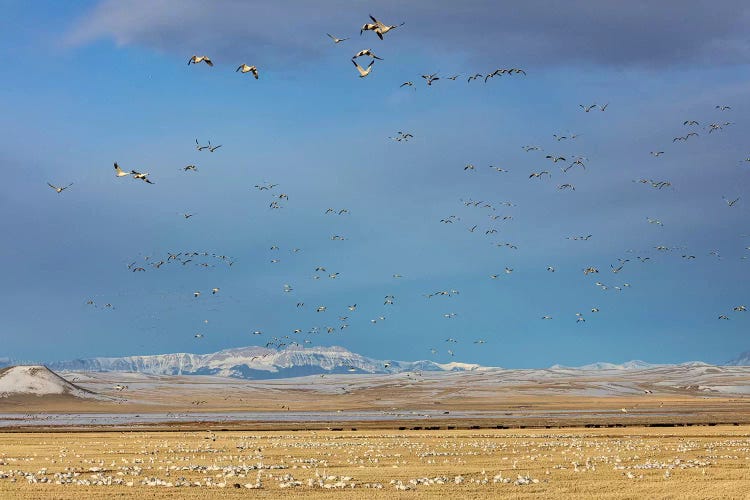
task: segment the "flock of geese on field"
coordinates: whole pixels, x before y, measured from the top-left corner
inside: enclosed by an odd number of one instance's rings
[[[221,265],[230,267],[236,262],[234,258],[210,252],[190,250],[172,253],[159,257],[147,256],[128,264],[128,270],[135,273],[158,270],[164,267],[187,267],[211,268]],[[568,176],[571,170],[579,175],[586,173],[589,162],[586,156],[563,154],[552,151],[546,152],[541,145],[525,145],[521,148],[527,153],[539,155],[541,162],[547,161],[548,168],[536,170],[526,174],[531,181],[544,183],[559,175]],[[507,201],[495,203],[469,198],[459,200],[466,209],[485,211],[480,220],[470,222],[466,228],[468,232],[491,238],[500,231],[499,224],[512,222],[513,215],[505,212],[516,205]],[[274,336],[264,345],[279,349],[290,346],[313,343],[308,337],[299,343],[294,335],[303,334],[333,333],[350,327],[349,316],[357,311],[357,303],[346,306],[338,317],[338,323],[306,328],[295,328],[287,335]],[[702,125],[698,120],[684,120],[685,134],[674,137],[672,143],[700,140],[703,129],[709,135],[731,126],[733,122],[718,120]],[[376,61],[384,61],[372,49],[362,49],[353,55],[351,60],[361,79],[370,75]],[[253,186],[257,191],[268,195],[268,209],[282,210],[290,196],[279,189],[279,183],[264,183]],[[381,40],[390,32],[405,24],[389,25],[370,15],[371,23],[365,23],[360,30],[360,35],[370,30]],[[468,76],[467,83],[479,79],[487,80],[505,75],[527,75],[521,68],[499,68],[486,74],[478,73]],[[637,252],[644,254],[618,258],[616,264],[611,264],[609,271],[617,276],[632,261],[647,263],[652,258],[643,252]],[[130,177],[148,184],[154,184],[148,173],[132,169],[122,169],[115,161],[114,168],[116,178]],[[340,273],[319,265],[314,268],[312,279],[336,280]],[[660,190],[673,187],[669,180],[640,178],[632,181]],[[457,80],[461,74],[442,77],[435,73],[421,75],[428,87],[441,80]],[[578,104],[583,113],[608,111],[609,103]],[[610,285],[597,280],[594,284],[601,290],[623,291],[631,287],[630,283]],[[688,260],[697,258],[682,248],[659,245],[653,248],[659,252],[683,251],[682,258]],[[222,145],[213,145],[209,140],[205,144],[195,138],[196,151],[215,153]],[[573,141],[581,135],[567,132],[552,135],[553,144]],[[349,216],[351,210],[341,207],[328,207],[321,212],[326,216]],[[214,62],[207,55],[192,55],[187,65],[204,64],[213,68]],[[459,290],[447,289],[426,293],[424,298],[451,297],[459,294]],[[242,63],[235,71],[244,74],[251,73],[255,79],[260,79],[258,66]],[[502,241],[489,241],[495,247],[515,251],[520,247],[517,243]],[[511,275],[515,269],[507,266],[502,270],[489,274],[489,278],[495,280]],[[458,215],[452,214],[440,219],[440,223],[455,226],[463,219]],[[400,131],[391,140],[404,143],[414,138],[413,133]],[[583,276],[596,276],[602,274],[596,266],[587,265],[581,269]],[[504,175],[509,173],[509,169],[489,164],[482,171],[490,170],[495,174]],[[576,191],[576,186],[567,180],[556,185],[559,191]],[[461,167],[467,175],[479,175],[477,166],[471,162]],[[269,248],[273,255],[269,263],[280,264],[279,247],[275,244]],[[387,294],[383,300],[383,307],[387,308],[397,302],[395,294]],[[593,234],[567,236],[570,241],[589,241]],[[724,199],[728,207],[734,207],[742,198],[734,196]],[[71,187],[72,183],[62,186],[47,184],[59,194]],[[330,308],[322,304],[313,306],[312,310],[323,315]],[[349,37],[340,38],[329,33],[329,37],[335,45],[348,41]],[[386,314],[380,314],[369,320],[373,325],[386,320]],[[580,311],[571,317],[577,323],[585,323],[585,316]],[[663,227],[663,223],[656,218],[646,217],[647,224]],[[198,172],[198,166],[191,164],[180,168],[185,172]],[[745,313],[746,305],[731,306],[732,313]],[[292,293],[295,287],[285,282],[281,291],[286,294]],[[649,152],[653,158],[662,158],[666,151],[657,150]],[[721,113],[731,111],[731,106],[717,105],[716,110]],[[329,238],[333,241],[343,241],[348,238],[336,233]],[[441,314],[447,319],[454,319],[459,313],[452,311]],[[201,300],[202,294],[199,289],[191,293],[195,300]],[[731,312],[718,315],[718,319],[729,321]],[[550,314],[540,314],[539,318],[546,321],[554,319]],[[414,87],[414,81],[405,81],[400,87]],[[557,266],[547,265],[545,270],[554,274]],[[305,302],[296,301],[296,309],[305,309]],[[209,295],[219,295],[219,287],[213,287]],[[601,310],[595,305],[587,309],[593,314]],[[301,248],[292,248],[287,251],[292,255],[300,252]],[[359,62],[363,57],[370,60],[364,68]],[[452,337],[445,340],[449,345],[458,342]],[[251,334],[262,335],[261,329],[253,329]],[[476,339],[474,344],[484,344],[486,339]],[[87,300],[88,306],[97,307],[93,300]],[[182,213],[186,220],[196,214]],[[204,337],[200,332],[193,335],[197,340]],[[403,278],[401,274],[393,273],[393,279]],[[115,308],[110,302],[103,307],[110,309]],[[448,356],[454,356],[454,350],[447,349]],[[717,250],[710,253],[720,259]],[[434,347],[429,349],[434,355],[438,352]]]

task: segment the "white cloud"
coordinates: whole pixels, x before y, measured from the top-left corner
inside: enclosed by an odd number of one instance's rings
[[[332,45],[324,33],[354,37],[350,45],[382,44],[369,32],[360,39],[359,30],[371,8],[376,16],[389,23],[408,22],[403,29],[388,35],[389,39],[398,39],[401,47],[439,54],[448,51],[458,51],[494,64],[553,64],[588,63],[617,66],[683,65],[695,62],[710,64],[744,64],[750,61],[750,52],[745,31],[750,15],[750,3],[734,0],[720,2],[672,0],[643,3],[584,0],[551,3],[532,0],[510,6],[490,0],[477,0],[459,3],[447,0],[401,2],[385,0],[374,7],[358,1],[330,0],[323,2],[296,0],[276,2],[218,0],[208,3],[197,0],[172,1],[164,0],[104,0],[80,18],[66,34],[66,41],[74,46],[108,38],[120,45],[136,45],[182,55],[197,52],[211,53],[215,58],[248,58],[267,66],[320,58]]]

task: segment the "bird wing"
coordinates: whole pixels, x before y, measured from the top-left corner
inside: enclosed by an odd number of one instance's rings
[[[57,187],[48,182],[47,185],[56,190],[57,189],[58,189]]]
[[[203,60],[210,66],[213,66],[213,64],[211,60],[207,57],[204,56]]]

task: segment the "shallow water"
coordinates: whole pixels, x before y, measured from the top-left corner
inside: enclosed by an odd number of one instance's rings
[[[337,422],[368,421],[463,419],[529,419],[595,416],[643,417],[686,416],[688,413],[658,413],[650,411],[622,413],[618,410],[530,410],[510,412],[480,411],[452,411],[448,414],[438,411],[388,411],[308,412],[203,412],[133,413],[68,413],[64,414],[48,413],[12,413],[0,414],[0,427],[21,426],[85,426],[147,424],[205,422]]]

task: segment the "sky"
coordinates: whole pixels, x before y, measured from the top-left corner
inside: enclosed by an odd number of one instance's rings
[[[178,352],[204,353],[267,342],[341,346],[377,359],[460,361],[515,369],[638,359],[656,363],[725,362],[750,348],[750,313],[733,309],[750,303],[750,84],[750,5],[740,1],[595,2],[391,1],[268,2],[107,0],[78,2],[6,2],[1,121],[5,146],[1,149],[0,258],[5,265],[1,300],[0,357],[33,361]],[[379,56],[367,78],[360,78],[350,58],[364,48]],[[397,27],[380,39],[371,31],[359,32],[371,15]],[[148,173],[153,184],[114,175],[113,165]],[[525,73],[468,81],[469,75],[490,73],[499,68],[521,68]],[[243,63],[258,66],[259,79],[234,71]],[[209,55],[215,66],[186,64],[192,55]],[[213,152],[196,150],[196,142],[222,146]],[[440,78],[428,86],[421,75],[434,73]],[[407,141],[394,141],[399,131],[414,135]],[[58,194],[46,184],[71,187]],[[326,34],[349,39],[335,44]],[[563,172],[579,156],[584,162]]]

